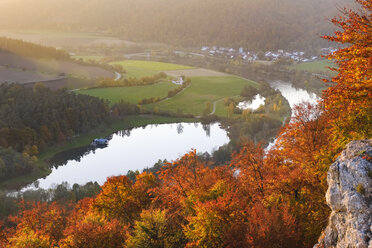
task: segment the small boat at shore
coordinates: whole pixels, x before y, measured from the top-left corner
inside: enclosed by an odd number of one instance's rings
[[[92,143],[91,144],[92,146],[99,147],[103,147],[108,146],[108,139],[102,138],[98,138],[100,139],[94,139]]]

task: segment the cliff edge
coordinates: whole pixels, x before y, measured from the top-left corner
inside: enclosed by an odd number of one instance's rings
[[[323,247],[352,248],[372,248],[372,165],[371,161],[372,157],[372,140],[361,140],[349,143],[346,148],[334,163],[330,167],[327,178],[328,184],[328,189],[326,195],[326,200],[332,211],[329,219],[329,223],[319,240],[319,242],[315,247],[319,248]]]

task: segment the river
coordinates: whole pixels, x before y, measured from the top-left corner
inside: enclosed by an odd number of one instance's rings
[[[106,181],[107,177],[120,175],[124,175],[130,170],[137,170],[141,171],[145,168],[153,166],[159,159],[171,161],[176,159],[195,148],[200,153],[206,152],[211,153],[219,147],[229,142],[228,134],[217,124],[203,125],[199,123],[177,123],[171,124],[148,125],[144,127],[125,130],[112,134],[109,138],[109,143],[107,147],[100,149],[94,149],[91,147],[85,147],[62,152],[54,157],[51,162],[53,166],[51,174],[44,178],[25,188],[26,189],[35,189],[35,185],[40,188],[46,189],[63,182],[67,182],[71,185],[76,184],[84,184],[91,181],[96,181],[101,185]],[[278,89],[288,101],[292,109],[295,105],[304,101],[316,102],[317,98],[316,95],[301,89],[296,89],[289,83],[281,81],[274,81],[269,84],[274,88]],[[266,149],[270,149],[275,143],[274,140]]]
[[[280,91],[283,96],[288,102],[291,108],[292,112],[292,117],[293,117],[295,113],[294,113],[293,109],[296,105],[307,101],[312,103],[316,103],[319,98],[314,93],[310,93],[307,91],[303,89],[297,89],[293,87],[290,83],[278,80],[274,81],[272,81],[269,83],[271,87],[275,89]],[[275,139],[269,143],[265,150],[267,151],[271,149],[275,144],[277,139]]]
[[[88,147],[64,152],[56,156],[53,163],[54,167],[51,174],[46,177],[27,187],[26,189],[34,189],[36,184],[40,188],[46,189],[62,182],[66,182],[71,185],[76,184],[84,184],[91,181],[96,181],[101,185],[106,181],[107,177],[120,175],[124,175],[130,170],[137,170],[141,171],[145,168],[153,166],[160,159],[175,160],[186,153],[194,149],[202,153],[206,152],[211,153],[219,147],[229,142],[228,134],[217,123],[208,125],[203,125],[199,123],[176,123],[174,124],[168,124],[150,125],[143,127],[120,131],[109,137],[109,143],[107,147],[93,150]]]
[[[307,91],[303,89],[297,89],[293,87],[290,83],[278,80],[270,82],[270,86],[275,89],[280,91],[283,96],[288,102],[292,110],[292,116],[294,115],[294,111],[293,110],[294,106],[302,102],[307,101],[314,103],[319,99],[314,93],[310,93]]]

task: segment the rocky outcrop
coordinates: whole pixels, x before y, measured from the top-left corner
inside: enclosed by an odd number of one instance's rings
[[[372,140],[365,140],[361,141],[354,141],[349,143],[336,162],[331,165],[328,174],[328,190],[326,194],[326,200],[332,211],[329,219],[329,223],[318,243],[315,247],[360,248],[372,248],[372,165],[371,161],[372,153]]]

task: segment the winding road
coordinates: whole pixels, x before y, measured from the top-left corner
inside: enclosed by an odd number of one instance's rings
[[[123,76],[118,72],[113,72],[115,73],[115,76],[114,80],[117,81]]]

